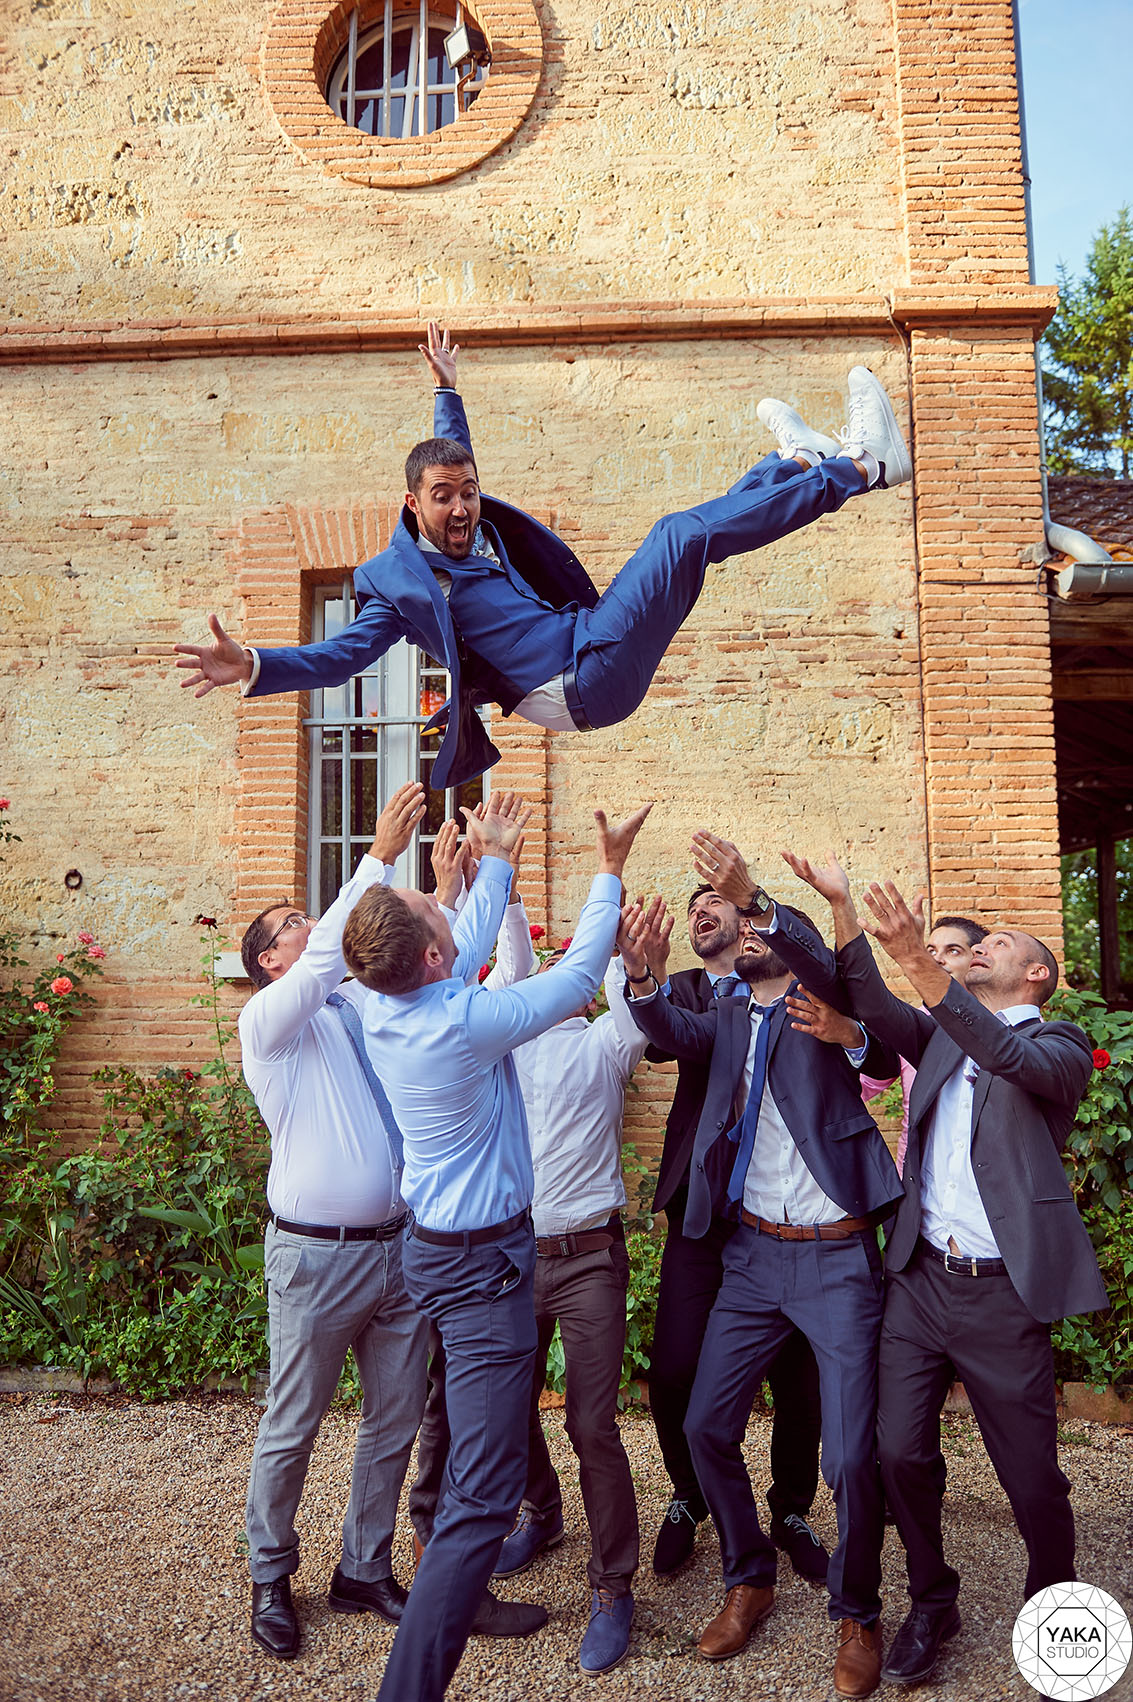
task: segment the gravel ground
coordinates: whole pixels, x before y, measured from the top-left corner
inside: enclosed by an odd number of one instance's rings
[[[288,1702],[292,1698],[358,1702],[376,1693],[393,1630],[375,1617],[331,1614],[324,1594],[338,1556],[338,1523],[347,1498],[354,1416],[337,1407],[324,1422],[299,1515],[304,1564],[292,1585],[306,1640],[299,1660],[280,1664],[257,1649],[248,1632],[249,1590],[242,1523],[244,1492],[259,1408],[250,1400],[225,1396],[147,1406],[121,1397],[48,1397],[0,1396],[0,1702],[163,1702],[200,1697],[215,1702]],[[649,1698],[651,1702],[832,1698],[833,1637],[823,1595],[782,1570],[775,1612],[742,1656],[713,1667],[696,1657],[694,1639],[719,1607],[718,1551],[710,1526],[703,1526],[693,1564],[673,1581],[658,1582],[646,1565],[639,1577],[631,1659],[603,1679],[583,1678],[576,1659],[588,1607],[586,1526],[561,1412],[544,1417],[566,1492],[567,1540],[499,1593],[546,1603],[552,1619],[543,1633],[523,1641],[472,1640],[448,1694],[453,1702],[574,1702],[576,1698]],[[1007,1506],[970,1419],[946,1420],[948,1550],[963,1577],[964,1626],[916,1702],[1034,1701],[1010,1658],[1010,1631],[1021,1597],[1024,1558]],[[1133,1434],[1076,1422],[1064,1437],[1063,1464],[1074,1485],[1081,1577],[1108,1589],[1133,1614]],[[638,1488],[645,1550],[650,1548],[667,1494],[650,1420],[636,1412],[623,1418],[623,1432]],[[891,1635],[904,1613],[902,1550],[889,1530],[885,1555],[885,1627]],[[769,1421],[756,1417],[749,1430],[747,1455],[758,1490],[765,1488]],[[832,1503],[821,1485],[813,1520],[829,1545],[836,1537]],[[395,1570],[408,1583],[412,1569],[406,1520],[394,1547]],[[1133,1700],[1133,1668],[1108,1695],[1116,1702]]]

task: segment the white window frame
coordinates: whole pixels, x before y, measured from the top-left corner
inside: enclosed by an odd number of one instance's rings
[[[449,693],[449,678],[444,669],[403,640],[361,673],[364,713],[354,713],[358,694],[353,679],[338,687],[314,689],[310,694],[310,714],[303,722],[309,733],[308,836],[308,907],[311,914],[320,914],[353,872],[359,857],[371,844],[373,823],[366,823],[363,832],[351,833],[351,802],[355,771],[367,762],[377,762],[376,800],[382,806],[399,786],[414,779],[427,779],[442,739],[437,733],[422,740],[420,731],[428,717],[420,712],[423,692],[429,691],[438,708]],[[416,889],[432,884],[424,874],[436,827],[456,814],[459,789],[447,788],[440,818],[431,831],[422,823],[396,867],[395,884]],[[312,639],[316,642],[341,630],[355,615],[352,582],[347,575],[339,586],[316,587],[312,606]],[[340,789],[339,832],[332,834],[322,832],[324,787],[336,783]],[[321,890],[324,849],[338,845],[338,877],[329,896]],[[350,752],[351,732],[358,727],[378,731],[375,754]],[[342,729],[339,753],[323,751],[324,731]],[[328,772],[333,763],[340,765],[336,781]],[[464,801],[471,802],[467,788],[462,789]],[[477,797],[487,791],[481,783]]]
[[[443,62],[441,82],[429,83],[427,42],[430,29],[448,34],[463,21],[463,4],[456,4],[455,16],[430,10],[427,0],[418,0],[416,12],[395,8],[393,0],[384,0],[383,19],[360,30],[357,9],[350,14],[348,45],[336,63],[327,86],[326,99],[332,111],[356,129],[358,104],[376,100],[380,106],[381,128],[374,133],[384,139],[391,138],[391,104],[398,99],[404,103],[400,139],[426,135],[429,97],[453,97],[455,122],[459,120],[488,77],[488,67],[477,67],[474,74],[461,78],[457,69]],[[356,70],[359,58],[380,41],[384,45],[382,84],[366,88],[357,87]],[[408,68],[404,90],[392,87],[392,44],[394,35],[411,31]],[[424,39],[427,51],[420,51]]]

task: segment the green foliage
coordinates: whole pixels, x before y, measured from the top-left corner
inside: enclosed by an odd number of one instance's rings
[[[1128,207],[1122,207],[1112,225],[1102,226],[1094,240],[1082,280],[1073,279],[1063,267],[1059,271],[1060,306],[1044,337],[1043,385],[1046,417],[1047,462],[1050,472],[1128,478],[1133,460],[1133,225]]]
[[[1085,1030],[1094,1048],[1095,1066],[1064,1153],[1067,1173],[1095,1249],[1112,1304],[1111,1312],[1064,1320],[1052,1331],[1059,1378],[1133,1388],[1133,1082],[1133,1013],[1109,1010],[1101,998],[1090,992],[1067,990],[1055,995],[1046,1013],[1075,1021]]]
[[[1066,979],[1073,988],[1097,990],[1100,986],[1100,960],[1097,853],[1092,849],[1063,855],[1061,859],[1062,908],[1064,927]],[[1126,984],[1133,984],[1133,839],[1124,839],[1115,846],[1118,927],[1120,950],[1120,980]]]

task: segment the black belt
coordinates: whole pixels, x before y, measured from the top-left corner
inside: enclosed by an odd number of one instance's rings
[[[592,1229],[558,1235],[536,1238],[536,1249],[538,1257],[559,1257],[606,1249],[618,1242],[624,1242],[625,1233],[621,1215],[617,1211],[606,1224]]]
[[[942,1266],[951,1274],[973,1277],[979,1277],[1003,1274],[1006,1270],[1005,1261],[997,1258],[976,1258],[941,1251],[921,1236],[917,1243],[920,1250]]]
[[[378,1226],[341,1226],[315,1225],[289,1221],[271,1214],[271,1221],[275,1227],[283,1232],[325,1240],[344,1242],[353,1241],[388,1241],[398,1234],[409,1221],[409,1215],[407,1211],[398,1217]]]
[[[578,690],[575,667],[572,661],[564,671],[561,678],[565,702],[575,727],[578,731],[587,732],[594,730],[585,713]]]
[[[486,1244],[499,1239],[523,1226],[530,1218],[530,1208],[526,1208],[514,1216],[497,1224],[465,1232],[444,1232],[428,1229],[413,1221],[409,1229],[410,1236],[427,1244],[445,1247],[468,1248]]]

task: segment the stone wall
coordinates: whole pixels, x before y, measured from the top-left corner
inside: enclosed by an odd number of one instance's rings
[[[302,701],[250,704],[180,692],[167,653],[214,609],[246,636],[288,643],[306,637],[310,587],[377,548],[395,518],[405,448],[428,427],[430,391],[414,348],[429,313],[450,318],[464,343],[463,381],[485,486],[553,521],[603,586],[659,515],[721,490],[770,445],[754,414],[761,395],[780,394],[828,429],[841,422],[846,368],[872,365],[913,427],[917,488],[870,495],[776,547],[715,569],[640,712],[620,728],[574,737],[503,725],[501,777],[523,784],[547,809],[526,879],[534,919],[568,932],[587,885],[591,809],[658,801],[633,879],[684,906],[690,829],[706,822],[738,840],[784,896],[801,897],[776,853],[839,846],[858,881],[890,872],[943,907],[1011,917],[1058,941],[1057,851],[1046,612],[1025,553],[1042,532],[1031,350],[1053,295],[1028,287],[1009,3],[965,0],[943,21],[926,3],[810,0],[806,6],[483,5],[498,46],[499,89],[538,59],[529,105],[502,116],[481,161],[442,181],[451,138],[418,144],[435,181],[395,188],[357,181],[358,145],[330,115],[300,61],[332,8],[211,0],[161,16],[131,0],[30,0],[9,8],[0,111],[8,162],[0,216],[8,273],[0,474],[4,494],[3,783],[23,839],[0,884],[7,911],[51,950],[54,935],[90,926],[111,953],[97,1016],[82,1022],[68,1053],[59,1112],[70,1139],[86,1138],[98,1111],[86,1079],[92,1061],[194,1062],[208,1035],[188,1003],[199,949],[193,917],[213,914],[234,932],[270,897],[301,890],[306,838]],[[670,1084],[654,1071],[630,1101],[631,1133],[652,1139]]]

